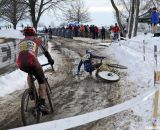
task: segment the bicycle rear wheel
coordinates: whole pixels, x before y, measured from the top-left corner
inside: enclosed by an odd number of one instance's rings
[[[22,121],[24,126],[33,124],[41,122],[40,121],[40,110],[39,112],[37,105],[38,105],[37,101],[38,103],[38,96],[36,92],[35,91],[34,100],[31,100],[29,93],[30,89],[26,89],[23,94],[22,96],[21,105],[21,115]]]
[[[129,67],[123,66],[125,65],[113,64],[106,64],[110,67],[111,67],[123,69],[127,69]]]
[[[114,82],[119,81],[120,77],[116,74],[112,72],[108,71],[99,71],[97,74],[98,77],[108,82]]]

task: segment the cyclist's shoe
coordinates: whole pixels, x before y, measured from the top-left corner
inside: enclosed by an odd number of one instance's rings
[[[43,115],[48,115],[50,111],[49,110],[45,104],[45,99],[40,99],[39,102],[39,108]]]
[[[29,89],[29,96],[31,100],[35,100],[35,95],[33,89]]]
[[[45,105],[40,105],[39,107],[41,112],[42,112],[43,115],[48,115],[50,112],[47,106]]]

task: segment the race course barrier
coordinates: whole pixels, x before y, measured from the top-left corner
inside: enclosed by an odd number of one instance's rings
[[[0,40],[0,75],[10,71],[15,70],[16,65],[15,62],[16,64],[17,50],[17,45],[20,41],[21,40],[10,38],[11,39],[7,38],[8,39],[3,38],[1,39]],[[45,35],[43,34],[39,34],[39,36],[42,40],[44,44],[43,45],[43,46],[47,46],[48,41]],[[42,53],[43,52],[39,49],[38,55],[41,55]],[[14,69],[9,69],[12,68]]]
[[[137,105],[138,105],[142,102],[144,102],[149,98],[154,95],[154,93],[160,88],[154,88],[150,90],[144,94],[130,100],[120,104],[116,105],[115,106],[100,110],[88,113],[81,115],[76,116],[62,119],[58,120],[56,120],[44,123],[37,124],[29,126],[12,129],[13,130],[47,130],[63,130],[72,128],[87,124],[88,123],[96,121],[100,119],[108,117],[115,114],[126,110],[132,108]]]
[[[16,46],[16,40],[11,39],[9,40],[3,42],[5,43],[0,43],[0,70],[4,68],[8,67],[15,64],[16,56],[16,49],[17,51]]]

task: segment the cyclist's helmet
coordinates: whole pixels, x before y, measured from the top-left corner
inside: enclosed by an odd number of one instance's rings
[[[86,49],[86,53],[89,54],[87,53],[92,54],[93,51],[89,48],[90,49]]]
[[[36,30],[32,27],[25,27],[23,33],[24,31],[24,35],[27,36],[35,36],[36,32]]]

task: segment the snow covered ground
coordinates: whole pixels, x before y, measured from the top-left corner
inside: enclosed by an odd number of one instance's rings
[[[18,30],[10,29],[6,29],[8,30],[0,30],[0,38],[9,38],[22,39],[24,38],[24,35]]]
[[[154,71],[159,71],[160,69],[160,41],[159,37],[153,37],[153,34],[148,33],[150,34],[144,35],[145,34],[140,34],[136,37],[129,39],[123,40],[119,42],[114,42],[107,47],[104,53],[108,55],[112,55],[119,63],[128,67],[127,74],[128,72],[128,76],[127,80],[134,83],[133,87],[135,87],[137,91],[136,96],[137,97],[142,96],[144,93],[149,92],[147,96],[143,99],[142,97],[142,102],[138,103],[139,101],[140,100],[135,100],[135,106],[133,107],[134,106],[131,107],[135,115],[142,117],[143,122],[141,122],[138,128],[135,129],[141,130],[148,129],[152,128],[152,118],[154,106],[154,93],[157,88],[159,88],[159,86],[157,83],[154,87]],[[157,47],[157,65],[156,67],[156,62],[154,56],[154,48],[155,44]],[[85,42],[92,43],[94,39],[90,40],[85,38],[86,39],[80,39]],[[100,40],[96,40],[100,45],[104,44],[106,43],[101,43]],[[132,124],[131,129],[135,130],[134,124]],[[158,120],[157,121],[159,127],[160,125],[160,121]],[[145,48],[145,55],[144,52],[144,46]],[[145,62],[144,59],[144,55],[145,57]],[[159,120],[159,115],[158,118]]]
[[[123,41],[123,40],[118,43],[116,42],[111,43],[108,49],[107,47],[104,53],[105,53],[109,55],[112,55],[119,63],[128,67],[127,73],[128,73],[128,80],[134,84],[133,87],[136,87],[137,93],[135,94],[137,97],[144,94],[144,93],[149,92],[148,94],[140,104],[138,103],[137,105],[138,100],[135,101],[135,105],[132,109],[135,115],[142,117],[143,121],[142,123],[141,121],[139,128],[136,128],[137,129],[141,130],[146,129],[150,129],[152,125],[152,118],[154,106],[154,93],[157,88],[159,88],[159,86],[157,83],[154,87],[154,71],[159,71],[160,69],[160,41],[159,37],[153,37],[153,34],[149,34],[145,35],[143,34],[139,34],[138,36],[131,39],[127,39]],[[155,44],[157,47],[157,65],[156,67],[156,62],[154,56],[154,48]],[[92,43],[93,40],[85,39],[84,40],[85,42]],[[158,120],[157,121],[159,127],[160,125],[160,121]],[[145,55],[143,49],[145,45]],[[130,128],[134,130],[136,127]],[[99,39],[95,41],[99,42]],[[145,57],[145,62],[144,59],[144,55]],[[98,43],[101,44],[103,43]]]
[[[128,68],[127,72],[128,72],[128,80],[134,83],[133,87],[136,87],[137,92],[136,95],[137,97],[144,94],[145,93],[149,92],[148,95],[144,101],[137,105],[135,102],[135,105],[132,109],[136,115],[143,117],[143,121],[138,129],[142,130],[145,128],[150,126],[152,121],[153,103],[153,99],[154,95],[153,90],[155,90],[158,85],[154,86],[154,69],[158,70],[160,67],[160,54],[159,56],[160,48],[160,43],[159,45],[160,40],[159,37],[152,37],[152,34],[146,34],[148,35],[141,34],[136,37],[125,41],[120,41],[119,43],[115,43],[109,44],[110,46],[105,49],[104,53],[111,55],[121,64],[127,66]],[[25,88],[24,87],[26,76],[27,75],[19,70],[17,70],[13,72],[12,73],[1,76],[0,77],[0,89],[3,91],[0,91],[0,96],[4,96],[17,90]],[[19,33],[13,33],[16,35],[11,35],[13,34],[12,30],[8,33],[3,30],[1,31],[0,32],[0,37],[3,37],[22,38],[22,35],[17,31]],[[158,51],[158,62],[157,67],[155,66],[154,53],[154,45],[157,45]],[[94,39],[87,39],[79,38],[79,40],[85,40],[85,42],[92,43]],[[143,53],[143,46],[145,46],[145,62],[143,59],[144,54]],[[43,56],[38,58],[41,60],[41,62],[45,63],[44,57]],[[105,43],[101,43],[101,40],[97,40],[98,45],[99,44],[103,44]],[[135,130],[134,125],[133,123],[131,127],[131,129]],[[7,81],[9,80],[10,82]]]

